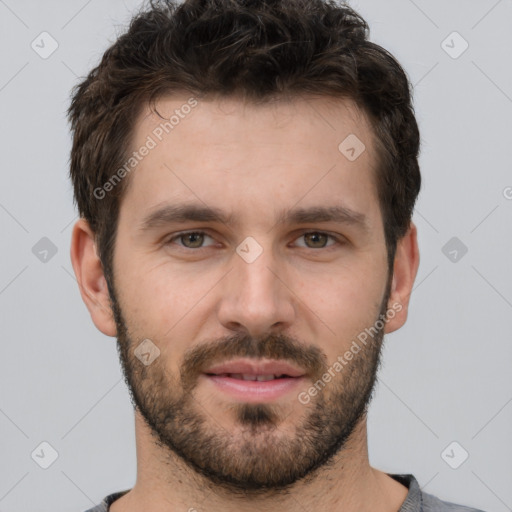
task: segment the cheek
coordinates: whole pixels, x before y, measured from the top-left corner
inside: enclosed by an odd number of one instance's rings
[[[311,317],[313,322],[323,325],[318,333],[328,353],[332,354],[340,352],[345,346],[349,346],[352,339],[369,326],[373,325],[379,314],[383,292],[383,283],[384,277],[378,278],[376,272],[372,278],[372,273],[343,272],[336,275],[331,275],[321,283],[315,278],[306,279],[302,276],[298,284],[298,295],[305,306],[304,313]]]
[[[204,298],[219,279],[216,273],[209,272],[185,271],[167,262],[148,265],[141,260],[138,264],[134,261],[126,263],[119,281],[119,290],[123,290],[121,304],[125,318],[133,336],[142,339],[147,338],[157,340],[160,350],[164,353],[172,352],[174,354],[184,352],[195,335],[200,323],[197,319],[209,314],[204,310],[208,303]]]

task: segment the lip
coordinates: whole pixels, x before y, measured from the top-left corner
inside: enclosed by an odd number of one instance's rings
[[[305,372],[285,361],[279,360],[269,360],[262,359],[258,360],[244,359],[238,359],[214,365],[203,373],[216,375],[229,374],[264,375],[284,375],[296,378],[305,376]]]
[[[246,403],[258,403],[274,401],[291,393],[297,393],[299,388],[304,386],[306,375],[302,370],[284,361],[272,360],[257,360],[244,359],[235,360],[215,365],[209,368],[200,378],[206,384],[213,387],[217,393],[227,394],[231,399]],[[231,377],[230,374],[259,375],[286,375],[284,377],[266,381],[251,381]]]
[[[284,397],[292,392],[296,395],[299,389],[304,387],[305,377],[293,377],[281,378],[268,381],[247,381],[233,378],[228,376],[208,375],[203,375],[199,378],[210,386],[213,386],[216,394],[220,391],[222,394],[226,394],[232,399],[246,403],[259,403],[273,401],[279,398]]]

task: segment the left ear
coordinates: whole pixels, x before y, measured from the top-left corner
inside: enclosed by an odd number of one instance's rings
[[[384,333],[390,333],[399,329],[406,322],[408,310],[409,301],[419,264],[419,251],[417,241],[417,230],[415,225],[412,221],[408,230],[404,237],[398,241],[395,256],[392,282],[390,296],[388,302],[388,311],[394,311],[388,314],[388,319],[385,326]]]

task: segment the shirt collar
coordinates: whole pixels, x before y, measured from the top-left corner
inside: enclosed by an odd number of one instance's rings
[[[408,493],[404,502],[398,512],[423,512],[423,502],[422,493],[417,480],[412,474],[388,474],[388,475],[408,488]]]
[[[418,482],[412,474],[388,474],[390,477],[407,487],[408,491],[406,498],[398,512],[423,512],[423,503],[421,490]],[[111,504],[129,491],[130,489],[114,493],[106,497],[104,501],[105,509],[108,511]]]

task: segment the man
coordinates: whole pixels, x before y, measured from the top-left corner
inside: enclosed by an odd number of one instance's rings
[[[135,410],[138,470],[134,488],[112,494],[91,511],[120,512],[298,510],[361,512],[472,510],[422,492],[413,474],[389,475],[368,465],[366,415],[374,387],[384,334],[398,330],[406,321],[409,299],[419,264],[416,228],[410,220],[421,182],[418,164],[419,138],[406,75],[392,55],[367,40],[367,25],[351,8],[320,0],[187,0],[182,5],[157,1],[134,18],[128,31],[106,52],[99,66],[75,89],[69,111],[74,137],[71,158],[71,177],[81,218],[73,229],[71,258],[83,298],[99,331],[117,337],[123,370]]]

